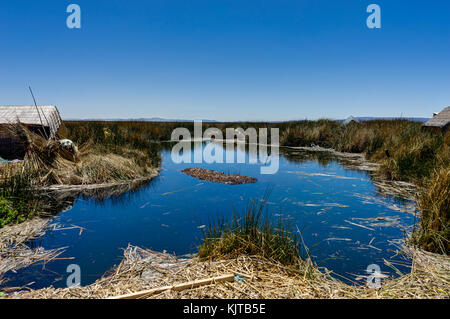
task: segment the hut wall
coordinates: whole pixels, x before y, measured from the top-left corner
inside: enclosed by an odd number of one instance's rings
[[[18,137],[13,134],[7,126],[0,125],[0,157],[7,160],[19,159],[23,159],[25,155],[26,151],[26,143]]]
[[[441,128],[437,126],[430,126],[422,125],[422,127],[421,127],[423,131],[426,131],[431,132],[437,134],[441,133]]]
[[[442,132],[445,133],[449,131],[450,129],[450,123],[448,123],[442,128]]]
[[[37,125],[26,125],[26,126],[29,130],[35,134],[39,135],[45,138],[45,137],[49,137],[51,135],[51,131],[49,127],[47,126],[41,127],[43,126]]]

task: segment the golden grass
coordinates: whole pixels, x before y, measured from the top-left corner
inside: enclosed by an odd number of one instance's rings
[[[20,131],[20,134],[26,136],[26,141],[28,148],[23,165],[13,165],[2,167],[0,173],[3,178],[6,176],[21,175],[23,179],[27,179],[32,186],[39,187],[56,184],[65,185],[98,184],[116,182],[141,178],[155,174],[156,169],[154,165],[157,160],[149,157],[147,153],[128,144],[110,146],[96,145],[91,139],[79,145],[77,153],[71,158],[67,155],[67,151],[63,150],[56,141],[48,141],[17,124],[14,129]]]
[[[421,212],[420,227],[416,234],[415,239],[424,249],[442,253],[447,255],[450,251],[450,167],[441,167],[436,171],[422,189],[419,196],[418,202]]]
[[[178,259],[173,256],[159,253],[133,246],[129,246],[124,253],[124,258],[121,263],[102,278],[89,286],[57,289],[51,287],[38,290],[25,290],[11,294],[6,298],[33,298],[78,299],[107,298],[154,288],[179,284],[227,274],[235,274],[235,280],[231,282],[217,283],[192,289],[177,291],[169,290],[159,294],[148,296],[148,298],[167,299],[181,298],[260,299],[294,299],[299,298],[344,299],[354,299],[381,298],[385,299],[450,298],[450,258],[418,250],[407,250],[413,261],[411,273],[395,279],[384,280],[380,289],[368,288],[363,285],[349,285],[331,277],[328,271],[321,271],[308,260],[303,262],[302,267],[294,269],[277,264],[257,256],[240,256],[232,259],[201,261],[197,258]]]

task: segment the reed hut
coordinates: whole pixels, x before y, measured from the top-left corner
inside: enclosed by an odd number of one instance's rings
[[[358,121],[355,117],[352,116],[349,116],[347,119],[342,122],[342,125],[347,125],[351,123],[359,123],[359,119]]]
[[[26,146],[22,137],[17,134],[15,130],[11,129],[12,126],[19,123],[25,126],[31,131],[48,139],[55,139],[59,128],[62,122],[58,109],[54,106],[0,106],[0,157],[7,159],[20,159],[24,157],[26,150]]]
[[[433,113],[433,117],[430,120],[423,124],[422,128],[428,130],[438,132],[446,133],[450,128],[450,106],[443,109],[440,113],[434,114]]]

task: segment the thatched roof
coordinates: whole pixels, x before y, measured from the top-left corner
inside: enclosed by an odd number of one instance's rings
[[[21,122],[19,123],[30,125],[35,125],[48,127],[50,131],[50,137],[54,138],[59,127],[62,121],[59,113],[56,106],[38,106],[36,109],[36,106],[0,106],[0,124],[11,124]]]
[[[450,106],[449,106],[436,115],[424,124],[422,125],[425,127],[434,127],[438,128],[445,129],[450,125]]]

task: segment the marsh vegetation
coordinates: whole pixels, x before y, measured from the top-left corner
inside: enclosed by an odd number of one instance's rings
[[[264,209],[268,196],[267,194],[262,200],[251,200],[245,212],[235,212],[231,219],[221,219],[210,224],[203,233],[203,240],[199,248],[198,256],[202,259],[224,259],[235,258],[243,255],[252,256],[259,256],[280,264],[290,266],[295,266],[300,264],[301,254],[300,256],[301,248],[300,234],[290,225],[280,219],[276,223],[270,215],[268,211]]]
[[[420,124],[405,120],[373,121],[343,125],[339,122],[327,120],[317,121],[295,121],[279,123],[256,123],[252,122],[232,123],[203,123],[205,129],[213,126],[225,131],[225,127],[259,128],[280,127],[280,145],[293,147],[314,145],[345,152],[364,153],[367,159],[380,164],[379,174],[385,179],[414,182],[419,188],[418,201],[421,213],[419,227],[414,237],[416,244],[431,251],[449,253],[449,210],[450,134],[435,134],[422,130]],[[13,222],[20,222],[33,215],[38,211],[38,201],[33,194],[32,188],[58,184],[76,185],[109,183],[137,179],[154,174],[160,160],[158,153],[161,147],[160,142],[169,140],[172,130],[177,127],[185,127],[193,131],[193,122],[160,123],[148,122],[116,122],[96,121],[65,122],[61,135],[74,141],[80,151],[77,160],[68,160],[58,154],[54,145],[27,133],[27,138],[31,147],[23,163],[12,165],[3,165],[2,170],[0,201],[0,212],[2,225]]]

